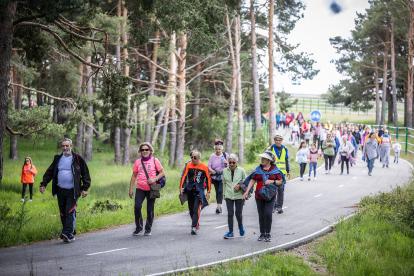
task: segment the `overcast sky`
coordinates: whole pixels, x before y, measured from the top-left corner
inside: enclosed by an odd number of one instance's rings
[[[342,11],[338,14],[334,14],[329,8],[331,0],[303,0],[307,7],[304,13],[304,18],[299,21],[295,29],[289,37],[289,44],[295,44],[299,43],[302,45],[295,51],[302,52],[313,53],[313,59],[317,62],[314,67],[320,70],[319,74],[311,80],[302,80],[300,85],[292,85],[290,79],[285,75],[275,74],[275,91],[281,91],[283,87],[287,93],[298,94],[320,94],[325,93],[331,84],[336,84],[344,77],[336,71],[334,64],[330,63],[330,60],[339,58],[330,44],[329,38],[337,36],[350,37],[350,32],[354,27],[354,20],[356,17],[356,12],[362,13],[369,7],[368,0],[335,0],[342,7]]]

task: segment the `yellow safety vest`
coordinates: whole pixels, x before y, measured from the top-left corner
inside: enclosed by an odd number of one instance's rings
[[[282,152],[281,153],[280,158],[278,158],[278,154],[275,151],[275,147],[272,147],[273,154],[275,155],[276,161],[276,165],[281,172],[285,175],[287,174],[286,165],[286,153],[287,155],[286,148],[284,147],[282,148]]]

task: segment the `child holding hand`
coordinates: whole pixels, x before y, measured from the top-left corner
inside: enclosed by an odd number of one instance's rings
[[[313,168],[314,171],[314,181],[316,181],[316,170],[318,159],[318,157],[321,157],[321,153],[319,153],[315,143],[312,143],[309,155],[309,160],[310,168],[309,172],[308,181],[312,180],[311,179],[311,174]]]

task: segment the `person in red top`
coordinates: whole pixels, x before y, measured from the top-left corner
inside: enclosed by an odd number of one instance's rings
[[[275,156],[272,151],[267,151],[259,155],[261,158],[260,170],[259,167],[245,180],[247,180],[251,177],[248,187],[242,199],[247,199],[249,192],[253,187],[255,183],[257,183],[255,192],[255,196],[259,218],[260,234],[258,241],[264,240],[267,242],[271,242],[271,235],[270,235],[272,223],[272,218],[273,210],[276,200],[276,192],[270,201],[266,201],[261,195],[260,197],[259,190],[265,185],[273,184],[276,185],[282,185],[284,182],[284,178],[280,170],[276,168],[275,161]],[[263,183],[263,175],[268,176],[268,179]]]
[[[188,205],[190,216],[192,220],[191,233],[193,235],[197,235],[197,230],[199,226],[199,222],[201,210],[206,206],[208,206],[208,201],[210,198],[211,184],[211,180],[208,165],[203,163],[200,159],[201,159],[201,153],[198,151],[194,151],[190,153],[191,162],[186,163],[183,174],[181,178],[180,185],[180,195],[186,194],[188,198]],[[207,189],[206,196],[204,193],[205,189]]]
[[[289,127],[289,125],[292,120],[291,114],[287,114],[285,122],[286,122],[286,126]]]
[[[32,161],[30,157],[25,157],[25,162],[22,168],[21,183],[22,181],[23,186],[22,193],[22,197],[21,201],[23,202],[25,197],[25,193],[27,188],[27,185],[29,185],[30,197],[29,202],[31,202],[32,201],[33,191],[34,175],[38,173],[35,167],[32,163]]]

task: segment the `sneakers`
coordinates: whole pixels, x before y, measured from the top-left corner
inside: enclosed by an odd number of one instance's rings
[[[216,210],[217,215],[218,214],[222,213],[222,208],[221,207],[217,207]]]
[[[268,232],[265,236],[265,242],[271,242],[271,236]]]
[[[349,171],[347,171],[347,174],[349,174]]]
[[[309,176],[308,179],[309,182],[311,180],[311,176]]]
[[[330,174],[330,170],[328,170],[328,174]]]
[[[343,172],[341,172],[340,175],[343,175]]]
[[[328,174],[328,170],[326,170],[325,173]]]
[[[303,177],[300,177],[300,181],[303,181]]]
[[[74,241],[75,239],[75,237],[71,236],[67,236],[67,235],[62,233],[60,236],[60,237],[63,241],[64,242],[69,243]]]
[[[233,232],[229,232],[227,233],[222,237],[225,239],[234,239],[234,236]]]
[[[32,202],[32,199],[31,199],[27,202]]]
[[[368,175],[371,176],[371,172],[369,172]]]
[[[239,227],[239,232],[240,236],[244,236],[245,232],[243,225]]]
[[[135,229],[132,234],[132,235],[137,236],[144,230],[140,229],[142,230],[138,230],[136,227]]]
[[[22,197],[21,202],[24,202],[24,199]]]
[[[279,209],[278,208],[274,208],[273,213],[278,212]]]
[[[283,209],[281,208],[279,209],[278,209],[277,213],[281,214],[282,212],[283,214]]]
[[[388,164],[387,163],[386,167],[389,168]],[[30,201],[31,201],[31,200],[30,199]]]
[[[147,229],[144,233],[144,236],[151,236],[151,231],[147,231]]]
[[[258,241],[262,241],[265,240],[266,236],[263,232],[258,238]]]
[[[316,177],[315,176],[313,180],[316,181]]]
[[[191,231],[191,235],[197,235],[197,231],[196,227],[192,227]]]
[[[385,166],[385,164],[383,164],[382,168],[386,167]]]

